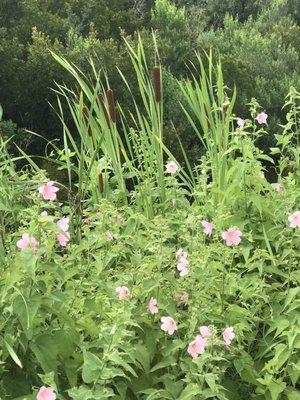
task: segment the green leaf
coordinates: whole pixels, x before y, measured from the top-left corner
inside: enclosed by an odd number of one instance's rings
[[[79,386],[81,387],[76,387],[69,390],[68,391],[69,396],[74,400],[92,400],[94,399],[93,395],[93,391],[86,386]]]
[[[18,317],[24,331],[28,339],[32,339],[33,333],[33,322],[36,315],[41,302],[41,297],[37,295],[30,298],[30,299],[26,300],[24,296],[20,292],[20,295],[16,297],[13,303],[13,308],[15,313]]]
[[[188,386],[182,391],[178,400],[187,400],[194,399],[196,395],[200,395],[202,391],[200,386],[199,386],[195,384],[188,384]]]
[[[48,373],[52,371],[56,372],[58,363],[57,354],[58,356],[58,348],[53,336],[50,334],[44,334],[37,336],[34,341],[29,344],[36,357],[40,365],[45,373]]]
[[[133,376],[137,377],[137,375],[134,370],[128,363],[124,361],[120,355],[115,351],[113,352],[108,354],[107,357],[110,361],[114,362],[116,365],[120,365],[122,367],[127,371],[131,373]]]
[[[271,395],[271,399],[273,400],[277,400],[281,398],[280,396],[286,387],[286,383],[279,381],[271,380],[271,381],[268,386],[268,389]]]
[[[300,391],[294,388],[287,388],[284,392],[284,393],[287,397],[287,400],[300,400]]]
[[[170,357],[167,357],[162,361],[157,364],[153,367],[151,368],[150,372],[153,372],[158,370],[169,366],[176,365],[176,359],[172,356],[168,356]]]
[[[82,372],[82,377],[84,382],[87,383],[91,383],[95,381],[95,380],[99,378],[99,374],[103,369],[103,363],[97,356],[90,352],[85,351],[84,354],[84,362]]]
[[[66,359],[71,356],[74,352],[76,348],[76,347],[79,343],[80,339],[79,333],[78,335],[76,331],[60,329],[54,333],[54,340],[57,344],[59,357]]]
[[[21,368],[23,368],[22,365],[22,364],[19,358],[11,346],[3,339],[3,341],[10,355],[16,364]]]

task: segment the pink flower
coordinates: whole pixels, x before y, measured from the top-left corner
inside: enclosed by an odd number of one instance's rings
[[[223,332],[223,338],[226,344],[229,345],[230,345],[232,340],[234,339],[235,335],[233,328],[234,327],[227,327]]]
[[[151,314],[155,314],[158,313],[157,300],[155,298],[151,297],[151,299],[149,301],[148,306],[148,310]]]
[[[241,128],[243,128],[245,124],[245,120],[241,118],[238,118],[237,123],[237,125]]]
[[[275,190],[279,193],[281,193],[285,191],[285,189],[283,185],[284,184],[279,183],[275,183],[271,186],[273,186]]]
[[[176,259],[185,258],[187,258],[187,252],[183,251],[183,250],[181,247],[176,253]]]
[[[288,219],[290,223],[290,227],[295,228],[300,228],[300,211],[297,211],[295,212],[288,217]]]
[[[65,233],[60,233],[56,235],[56,237],[58,241],[61,246],[66,247],[70,239],[70,235],[69,232],[63,232]]]
[[[57,227],[62,230],[62,231],[67,232],[69,228],[69,219],[68,217],[64,217],[60,219],[57,223]]]
[[[202,221],[201,222],[201,223],[204,229],[204,233],[207,235],[211,235],[212,234],[213,226],[212,224],[205,220],[204,220]]]
[[[202,336],[198,335],[194,338],[196,339],[189,343],[188,350],[187,350],[190,355],[194,358],[198,357],[199,354],[203,354],[207,345],[207,341]]]
[[[177,330],[177,326],[176,323],[173,318],[169,317],[162,317],[161,320],[162,324],[161,325],[161,329],[166,332],[168,332],[169,335],[171,335]]]
[[[56,192],[60,191],[59,190],[58,188],[54,186],[54,182],[53,181],[49,181],[49,182],[39,188],[39,193],[43,195],[44,200],[48,200],[52,201],[56,199]]]
[[[28,249],[32,249],[33,252],[35,252],[37,248],[38,244],[38,242],[34,236],[30,236],[28,233],[24,233],[21,239],[17,241],[16,245],[21,251],[25,251]]]
[[[178,274],[182,277],[186,276],[189,272],[188,268],[182,268],[180,269],[177,265],[177,269],[181,272]]]
[[[38,394],[37,395],[37,400],[54,400],[56,399],[56,395],[53,389],[42,386],[39,390]]]
[[[265,124],[267,121],[268,115],[266,113],[262,112],[263,113],[258,114],[256,118],[255,118],[258,123],[258,124],[262,125],[260,124]]]
[[[226,245],[229,246],[235,245],[239,245],[241,241],[242,232],[237,229],[238,228],[232,227],[222,233],[222,238],[226,241]]]
[[[201,336],[205,338],[206,337],[207,337],[211,336],[211,332],[208,326],[200,326],[199,329]]]
[[[68,231],[69,227],[69,218],[65,217],[63,217],[57,222],[57,226],[62,232],[58,233],[56,236],[57,239],[60,245],[64,247],[67,246],[68,243],[70,239],[70,235]]]
[[[178,170],[178,165],[173,161],[171,161],[166,164],[166,171],[167,173],[172,174],[176,173]]]
[[[121,286],[116,288],[116,292],[118,293],[119,300],[128,300],[130,297],[130,292],[129,288],[125,286]]]
[[[180,276],[184,276],[188,274],[188,270],[189,262],[186,258],[182,257],[181,257],[178,264],[177,265],[177,270],[180,271]]]
[[[109,230],[106,234],[107,240],[109,241],[113,241],[115,239],[113,233],[110,231]]]
[[[188,258],[182,257],[179,260],[179,262],[177,266],[178,270],[180,270],[184,268],[187,268],[189,265],[189,261],[186,259]]]

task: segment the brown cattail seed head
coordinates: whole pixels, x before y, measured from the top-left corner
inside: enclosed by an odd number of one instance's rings
[[[104,192],[104,185],[103,176],[102,172],[99,172],[98,177],[98,183],[99,191],[101,194],[102,196]]]
[[[162,101],[161,100],[161,72],[160,67],[156,66],[154,66],[152,70],[152,74],[153,84],[155,99],[158,102]]]
[[[110,121],[106,105],[105,106],[104,98],[102,93],[99,93],[98,95],[98,99],[100,103],[108,126],[110,126]]]
[[[113,123],[116,123],[116,110],[114,97],[114,93],[112,89],[110,89],[106,91],[109,107],[109,111],[110,117]]]
[[[229,106],[230,106],[230,102],[231,101],[227,100],[223,103],[222,107],[223,113],[226,113]]]
[[[83,111],[83,115],[87,120],[89,117],[89,112],[88,107],[84,105],[83,108],[82,113]]]

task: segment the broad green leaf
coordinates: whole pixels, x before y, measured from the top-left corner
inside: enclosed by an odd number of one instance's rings
[[[21,368],[23,368],[22,364],[19,358],[12,347],[3,339],[3,341],[10,355],[16,364]]]

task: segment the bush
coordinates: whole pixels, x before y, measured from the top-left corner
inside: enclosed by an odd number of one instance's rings
[[[247,104],[252,97],[256,97],[261,104],[274,115],[282,119],[283,116],[278,99],[283,99],[290,86],[298,87],[300,82],[296,67],[299,63],[299,53],[297,49],[298,45],[297,41],[284,40],[292,33],[295,28],[291,19],[287,18],[284,24],[286,34],[282,34],[282,24],[283,18],[279,19],[279,10],[275,8],[269,12],[265,11],[255,22],[251,19],[242,24],[227,15],[224,21],[224,28],[215,32],[203,33],[199,38],[201,46],[210,45],[218,51],[224,63],[225,80],[229,85],[234,81],[241,96],[240,108],[238,112],[245,113]],[[270,29],[266,29],[266,24],[270,24]]]

